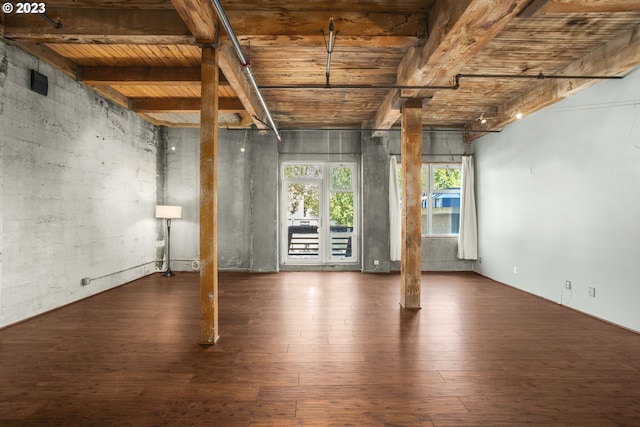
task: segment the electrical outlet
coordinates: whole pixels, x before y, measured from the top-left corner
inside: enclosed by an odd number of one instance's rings
[[[478,263],[482,263],[482,257],[478,257]]]
[[[595,289],[594,287],[590,287],[588,288],[589,296],[595,298],[596,294],[595,296]]]
[[[84,286],[88,286],[91,281],[92,280],[88,277],[86,277],[81,279],[81,285]]]
[[[517,274],[518,271],[517,266],[514,266],[513,269],[513,274]]]
[[[379,265],[379,260],[375,259],[373,262],[374,265],[377,266]]]
[[[569,290],[572,288],[571,283],[571,281],[567,280],[565,282],[565,288]]]

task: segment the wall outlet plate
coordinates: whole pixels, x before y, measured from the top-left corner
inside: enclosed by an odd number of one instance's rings
[[[571,285],[571,281],[567,280],[565,282],[565,288],[569,290],[572,288]]]
[[[593,287],[589,287],[588,289],[589,295],[590,297],[594,297],[595,299],[595,288]]]
[[[81,285],[84,286],[88,285],[90,283],[91,279],[88,277],[86,277],[81,279]]]

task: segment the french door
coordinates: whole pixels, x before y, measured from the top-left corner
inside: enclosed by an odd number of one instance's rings
[[[357,218],[357,182],[356,163],[324,162],[286,162],[281,165],[282,186],[281,195],[281,259],[283,264],[319,264],[356,263],[358,259]]]

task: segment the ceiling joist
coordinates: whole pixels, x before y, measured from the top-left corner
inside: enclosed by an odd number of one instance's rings
[[[178,85],[188,83],[200,83],[201,79],[201,72],[200,67],[82,67],[79,71],[80,80],[87,84],[120,85]]]
[[[195,39],[178,14],[173,10],[139,10],[131,9],[125,10],[111,9],[73,8],[59,8],[47,7],[47,16],[62,24],[58,29],[37,14],[5,14],[5,33],[9,39],[18,41],[34,43],[99,43],[142,44],[193,44]]]
[[[144,113],[179,112],[197,112],[201,111],[201,99],[199,98],[133,98],[129,99],[129,109],[135,112]],[[219,98],[219,103],[218,110],[221,112],[229,112],[238,113],[244,111],[244,107],[238,98]]]

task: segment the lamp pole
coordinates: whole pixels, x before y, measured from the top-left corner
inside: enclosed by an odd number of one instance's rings
[[[167,267],[166,271],[162,273],[162,276],[168,277],[175,276],[175,273],[173,273],[170,267],[170,234],[171,222],[171,218],[166,218],[167,228]]]

